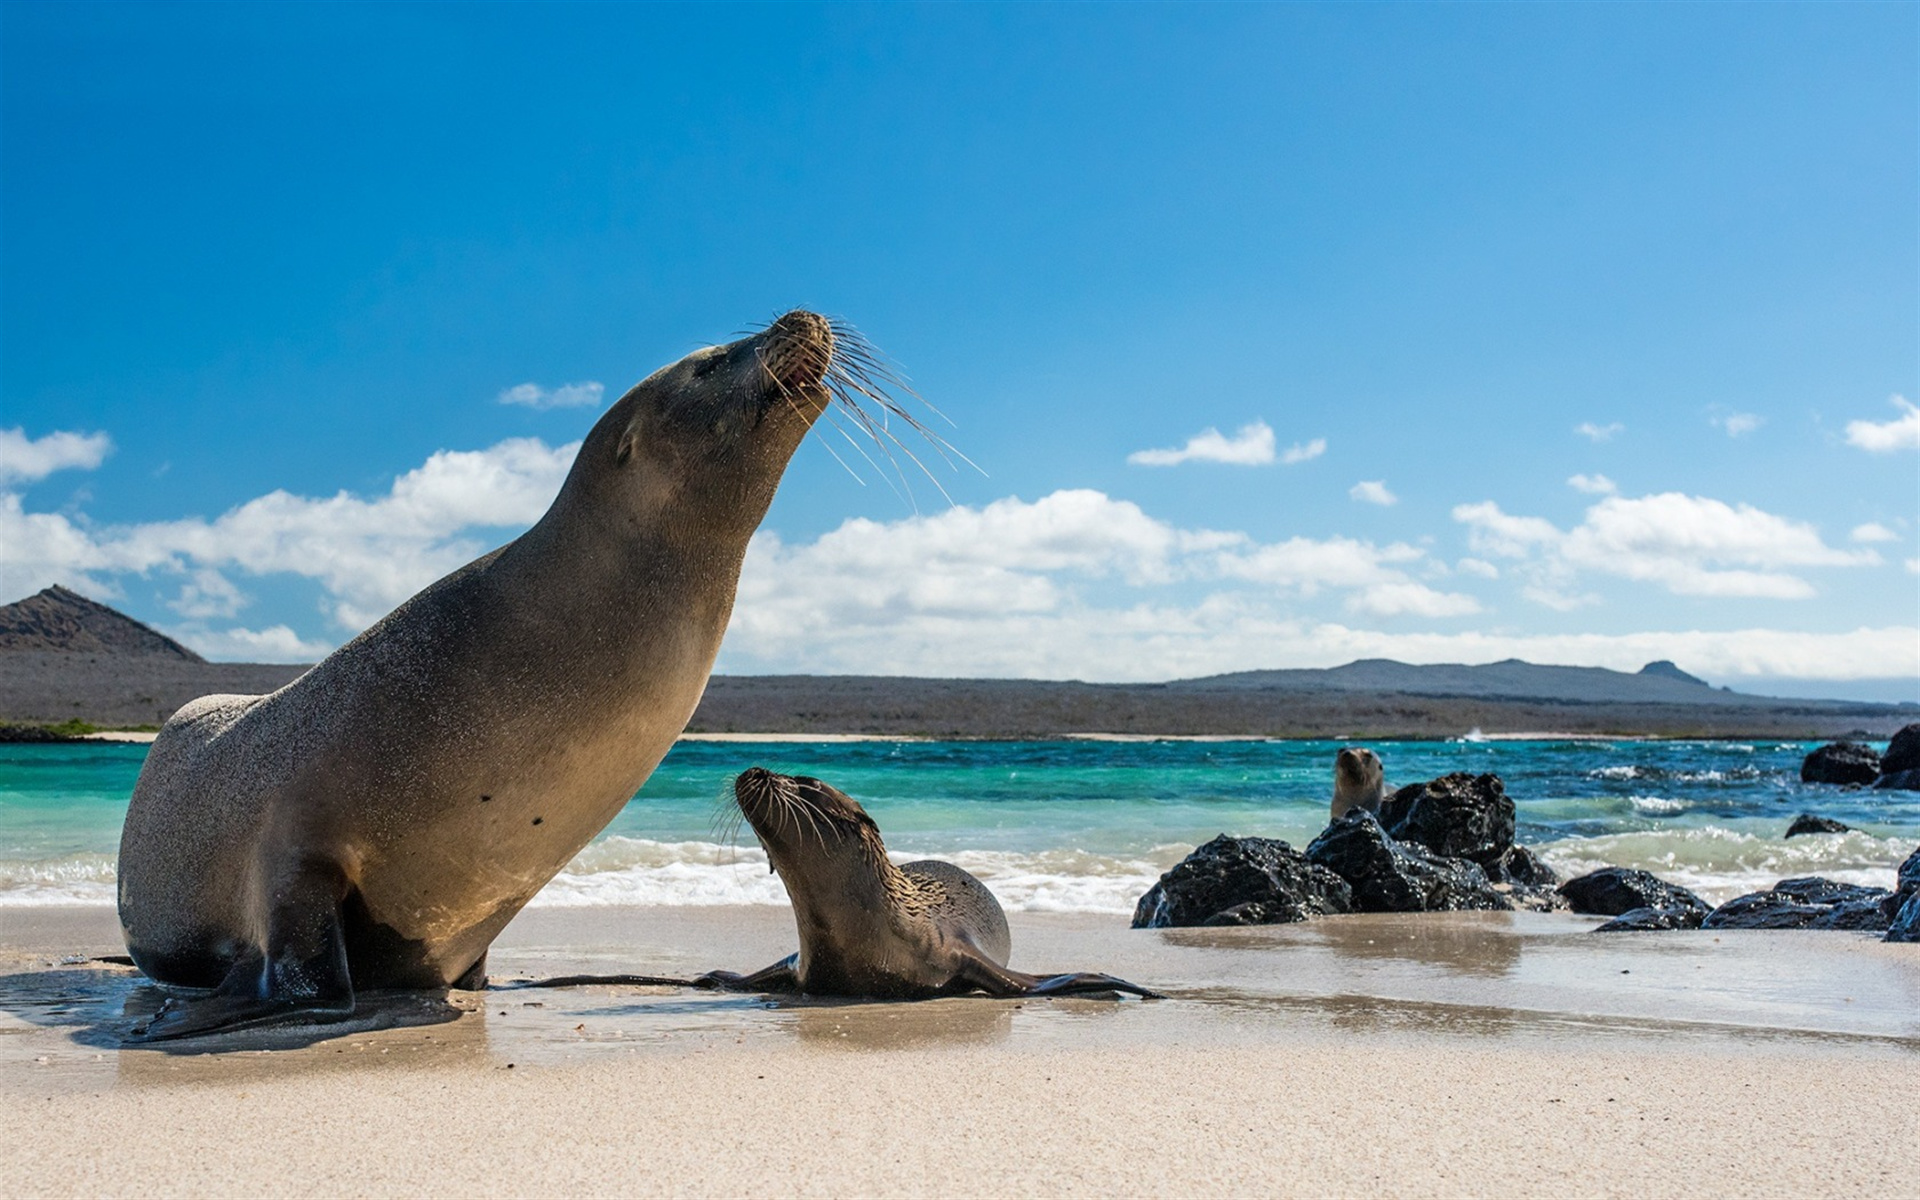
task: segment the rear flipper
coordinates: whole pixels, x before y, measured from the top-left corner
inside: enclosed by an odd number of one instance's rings
[[[695,987],[729,991],[799,993],[801,989],[797,974],[798,953],[765,968],[747,975],[724,971],[709,972],[693,980],[691,985]]]
[[[1072,973],[1042,976],[1010,970],[975,952],[952,980],[956,991],[977,990],[996,997],[1056,996],[1110,993],[1126,993],[1150,999],[1164,998],[1158,993],[1112,976],[1095,973]]]
[[[237,962],[213,992],[191,997],[172,996],[151,1019],[131,1031],[128,1041],[146,1043],[282,1024],[321,1023],[341,1020],[353,1014],[354,1001],[341,918],[341,903],[347,887],[336,865],[313,863],[290,874],[275,887],[267,922],[268,936],[265,955],[250,955]]]

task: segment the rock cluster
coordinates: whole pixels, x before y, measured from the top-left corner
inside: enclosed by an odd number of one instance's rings
[[[1894,734],[1883,756],[1870,747],[1850,741],[1839,741],[1817,748],[1803,759],[1801,778],[1803,782],[1866,786],[1883,789],[1920,790],[1920,722],[1905,726]]]
[[[1895,890],[1843,883],[1818,877],[1799,877],[1778,881],[1772,888],[1736,898],[1714,909],[1688,890],[1636,869],[1605,868],[1566,882],[1559,889],[1575,912],[1614,917],[1594,932],[1645,931],[1681,929],[1830,929],[1886,932],[1886,940],[1920,942],[1920,848],[1898,870]]]
[[[1301,852],[1281,840],[1220,836],[1200,847],[1161,878],[1136,904],[1133,927],[1284,923],[1328,913],[1538,909],[1565,907],[1552,887],[1557,877],[1530,850],[1514,844],[1514,806],[1498,776],[1457,773],[1398,790],[1377,817],[1360,808],[1333,822]]]
[[[1595,931],[1626,931],[1698,928],[1712,908],[1688,889],[1670,884],[1643,870],[1609,867],[1572,879],[1557,889],[1575,913],[1615,917]]]
[[[1137,929],[1176,926],[1271,924],[1299,921],[1311,916],[1352,911],[1352,895],[1348,884],[1333,872],[1309,862],[1285,841],[1256,837],[1236,838],[1223,833],[1199,848],[1166,874],[1138,901],[1131,925]]]

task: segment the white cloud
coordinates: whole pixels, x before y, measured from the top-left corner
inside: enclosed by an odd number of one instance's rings
[[[1390,506],[1398,502],[1398,497],[1385,486],[1384,481],[1361,481],[1348,490],[1350,497],[1357,501],[1383,506]]]
[[[1618,488],[1614,481],[1603,474],[1575,474],[1567,479],[1567,484],[1575,490],[1587,494],[1605,495],[1617,493]]]
[[[1253,466],[1271,464],[1275,459],[1275,434],[1264,421],[1257,420],[1239,429],[1230,439],[1211,426],[1190,438],[1184,447],[1176,449],[1151,449],[1134,452],[1127,457],[1130,464],[1146,466],[1171,466],[1191,461],[1215,462],[1233,465]]]
[[[1585,600],[1567,591],[1566,582],[1583,571],[1654,583],[1682,595],[1796,599],[1814,596],[1812,584],[1784,568],[1865,566],[1881,562],[1876,551],[1828,548],[1813,527],[1751,507],[1672,492],[1631,499],[1610,495],[1588,509],[1583,523],[1564,533],[1545,519],[1507,515],[1492,501],[1457,506],[1451,515],[1469,528],[1469,543],[1478,553],[1534,561],[1540,569],[1528,597],[1556,609],[1574,606]]]
[[[287,573],[317,579],[327,589],[330,614],[349,630],[358,631],[426,584],[479,555],[490,541],[474,535],[479,529],[524,526],[538,518],[556,494],[579,444],[550,448],[538,439],[510,439],[482,451],[442,451],[396,479],[388,494],[367,500],[344,492],[322,499],[276,491],[243,504],[212,520],[198,518],[99,528],[60,514],[23,512],[18,495],[0,495],[0,594],[18,597],[55,582],[86,582],[102,594],[115,594],[98,576],[161,570],[184,573],[233,569],[256,575]],[[225,601],[211,578],[196,575],[178,602],[212,615]]]
[[[1716,415],[1711,418],[1713,424],[1720,428],[1731,438],[1737,438],[1756,431],[1764,422],[1764,418],[1753,414],[1736,412],[1723,415]]]
[[[497,398],[499,403],[529,407],[538,410],[579,407],[598,407],[603,399],[604,385],[597,381],[582,381],[548,389],[531,382],[519,384],[500,392]]]
[[[282,663],[314,662],[335,648],[326,642],[303,639],[286,625],[276,625],[260,630],[235,627],[219,630],[209,630],[197,625],[168,629],[169,635],[210,659],[232,661]]]
[[[1494,564],[1478,558],[1466,557],[1458,560],[1455,565],[1455,569],[1464,574],[1470,574],[1489,579],[1496,579],[1500,577],[1500,569]]]
[[[1413,581],[1374,583],[1348,598],[1347,607],[1351,610],[1381,616],[1408,615],[1431,618],[1457,617],[1477,613],[1482,609],[1477,600],[1466,594],[1442,592]]]
[[[22,428],[0,429],[0,487],[35,482],[57,471],[68,469],[90,470],[98,467],[112,449],[111,439],[104,433],[83,434],[69,431],[57,431],[36,439],[29,439]]]
[[[1850,421],[1846,427],[1846,438],[1850,444],[1870,452],[1879,453],[1891,452],[1903,449],[1920,449],[1920,407],[1896,394],[1890,398],[1890,403],[1903,414],[1886,422],[1873,422],[1865,420]]]
[[[1897,533],[1878,522],[1868,522],[1855,527],[1849,535],[1852,541],[1866,543],[1888,542],[1900,540]]]
[[[183,586],[179,596],[168,605],[183,616],[199,619],[232,617],[248,603],[248,598],[230,581],[217,570],[201,569],[193,572],[190,581]]]
[[[1285,465],[1295,465],[1321,456],[1327,450],[1327,441],[1323,438],[1316,438],[1306,443],[1297,443],[1289,447],[1281,456],[1281,462]]]
[[[1574,432],[1596,443],[1606,442],[1624,430],[1625,426],[1617,422],[1601,425],[1591,422],[1583,422],[1574,427]]]

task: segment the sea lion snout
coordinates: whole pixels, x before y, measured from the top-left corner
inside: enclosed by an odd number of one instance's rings
[[[820,315],[804,310],[794,310],[776,319],[763,334],[762,361],[768,372],[782,389],[821,385],[833,357],[835,341],[830,322]]]

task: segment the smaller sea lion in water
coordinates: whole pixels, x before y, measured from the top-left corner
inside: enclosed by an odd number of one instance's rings
[[[1354,809],[1363,809],[1377,816],[1384,800],[1384,778],[1382,765],[1375,752],[1361,747],[1345,747],[1337,753],[1334,771],[1334,788],[1331,804],[1331,819],[1336,821]]]
[[[1007,969],[1011,939],[1004,913],[991,892],[971,874],[945,861],[925,860],[896,865],[888,857],[876,823],[855,800],[818,779],[783,776],[755,767],[735,779],[735,801],[762,844],[791,897],[800,941],[800,952],[749,976],[717,971],[700,978],[698,984],[735,990],[894,999],[918,999],[980,991],[996,997],[1122,992],[1153,998],[1156,993],[1105,974],[1080,973],[1040,976]]]

